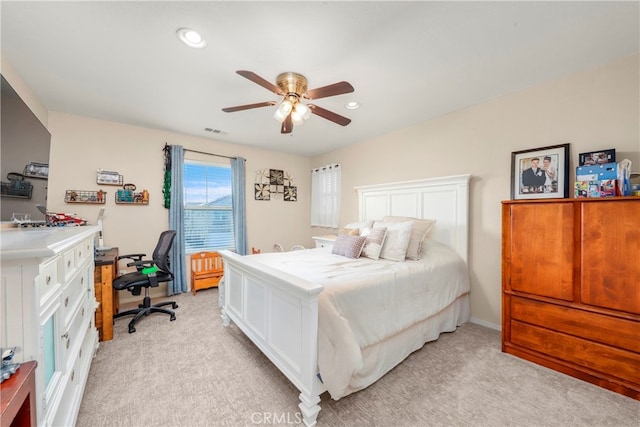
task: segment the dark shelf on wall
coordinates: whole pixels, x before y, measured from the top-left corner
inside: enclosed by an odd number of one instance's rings
[[[32,199],[33,186],[29,183],[25,181],[12,181],[8,183],[3,181],[1,184],[1,196],[4,197],[15,198],[28,199]]]

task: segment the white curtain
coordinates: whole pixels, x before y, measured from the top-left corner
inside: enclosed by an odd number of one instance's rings
[[[337,228],[339,224],[340,200],[341,176],[340,164],[333,164],[317,168],[312,170],[311,207],[311,226],[315,226]]]

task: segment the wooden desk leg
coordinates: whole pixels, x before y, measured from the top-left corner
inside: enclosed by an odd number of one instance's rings
[[[113,340],[113,320],[114,308],[112,303],[113,299],[113,265],[102,266],[102,314],[103,318],[102,329],[103,341]]]

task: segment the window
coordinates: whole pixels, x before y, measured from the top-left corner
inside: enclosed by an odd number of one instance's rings
[[[334,164],[312,170],[312,188],[311,211],[311,226],[330,227],[337,228],[339,222],[340,200],[341,174],[340,165]]]
[[[203,251],[214,251],[224,249],[235,249],[232,207],[231,172],[230,166],[185,160],[184,165],[184,212],[185,250],[187,254]]]

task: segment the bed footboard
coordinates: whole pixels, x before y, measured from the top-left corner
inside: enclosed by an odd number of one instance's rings
[[[325,390],[317,376],[318,370],[317,355],[318,311],[318,296],[323,287],[273,269],[258,262],[252,257],[244,257],[229,251],[220,251],[224,264],[224,303],[222,311],[224,325],[228,326],[230,321],[234,322],[272,362],[300,391],[300,408],[303,421],[307,426],[315,426],[319,410],[320,394]]]

